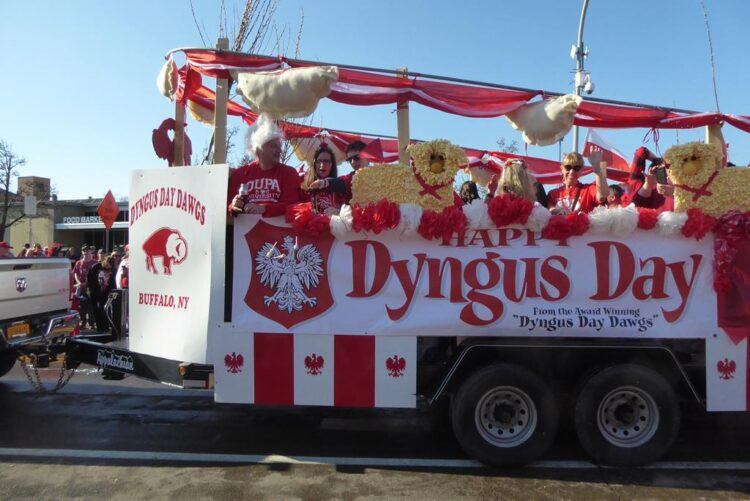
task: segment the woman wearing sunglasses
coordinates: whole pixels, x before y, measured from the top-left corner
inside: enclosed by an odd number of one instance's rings
[[[563,186],[553,190],[549,194],[548,208],[555,214],[568,214],[572,212],[590,212],[596,207],[605,203],[609,194],[609,188],[604,169],[602,169],[599,162],[592,158],[595,177],[595,183],[584,184],[579,181],[579,176],[584,164],[583,157],[578,153],[572,152],[566,154],[561,165],[561,169]]]

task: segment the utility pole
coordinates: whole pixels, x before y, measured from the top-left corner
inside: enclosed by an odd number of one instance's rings
[[[583,39],[583,33],[589,0],[583,0],[583,4],[579,23],[577,43],[571,50],[571,57],[575,57],[577,64],[575,76],[575,94],[580,97],[582,89],[586,88],[588,93],[593,92],[593,86],[584,71],[584,60],[588,55],[588,51],[584,48]],[[579,126],[574,125],[573,130],[573,152],[579,152]]]

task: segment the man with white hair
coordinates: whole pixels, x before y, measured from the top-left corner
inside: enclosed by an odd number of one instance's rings
[[[299,188],[301,180],[295,169],[280,162],[283,134],[276,124],[266,116],[261,115],[250,138],[249,145],[250,153],[255,156],[255,161],[231,171],[228,189],[229,212],[234,216],[241,213],[258,214],[268,217],[283,215],[289,205],[300,202]]]

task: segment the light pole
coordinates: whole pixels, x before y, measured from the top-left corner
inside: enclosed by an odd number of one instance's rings
[[[589,93],[593,93],[594,87],[588,75],[584,70],[584,60],[588,55],[588,50],[584,48],[583,41],[583,32],[589,0],[583,0],[583,2],[578,31],[577,44],[571,48],[571,57],[576,57],[577,65],[575,76],[575,94],[580,97],[582,89]],[[578,152],[579,148],[579,126],[575,125],[573,129],[573,151]]]

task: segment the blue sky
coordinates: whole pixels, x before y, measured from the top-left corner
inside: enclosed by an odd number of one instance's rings
[[[109,188],[119,197],[128,193],[129,170],[164,166],[151,147],[151,131],[173,113],[173,105],[157,93],[154,80],[166,52],[173,47],[202,45],[186,0],[109,2],[79,1],[3,1],[0,5],[0,43],[4,49],[0,91],[0,136],[28,161],[21,174],[51,177],[62,199],[104,195]],[[301,11],[305,10],[301,58],[387,68],[407,66],[410,70],[555,91],[571,90],[573,62],[568,55],[576,36],[581,0],[447,2],[443,1],[321,1],[281,0],[275,23],[295,35]],[[707,111],[715,109],[704,20],[698,0],[627,1],[591,0],[584,38],[592,53],[587,63],[599,97]],[[743,0],[705,0],[711,21],[721,111],[749,115],[750,66],[747,62],[747,21],[750,17],[750,2]],[[413,105],[411,111],[411,135],[423,139],[444,137],[467,147],[492,148],[499,137],[521,141],[503,118],[473,119],[457,117]],[[314,125],[395,136],[396,122],[391,106],[355,107],[324,101],[314,116]],[[750,162],[749,135],[727,126],[724,134],[730,145],[730,159],[739,165]],[[603,132],[627,157],[642,142],[645,129]],[[197,13],[215,43],[219,2],[193,0]],[[191,120],[187,129],[198,154],[206,143],[210,129]],[[544,148],[529,147],[529,155],[557,159],[557,145]],[[662,152],[677,139],[675,131],[662,131],[660,141]],[[704,130],[679,131],[680,142],[703,137]],[[568,149],[572,141],[567,137],[562,148]]]

